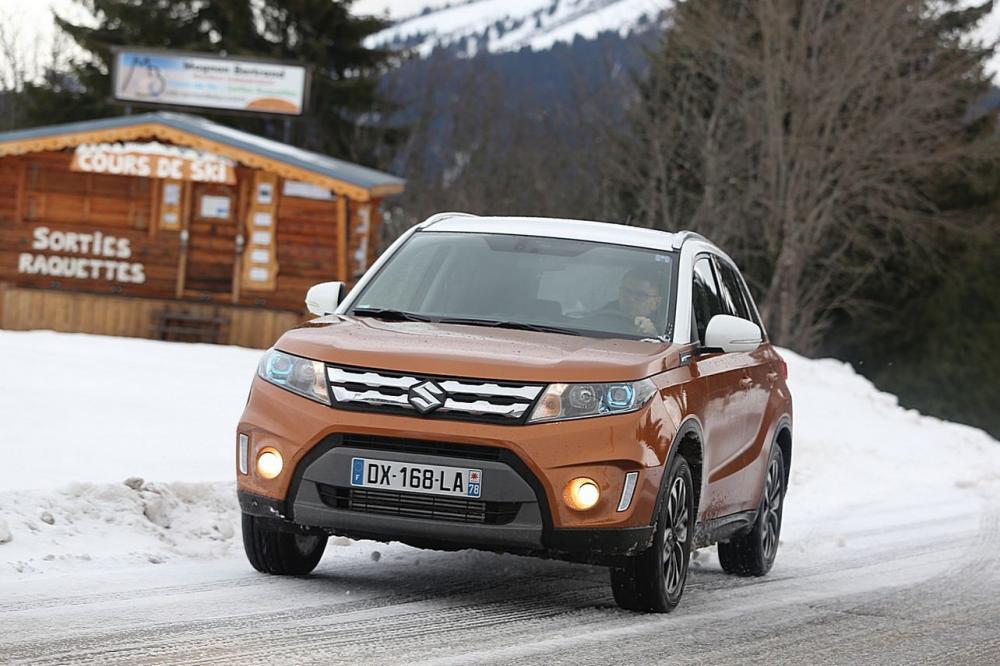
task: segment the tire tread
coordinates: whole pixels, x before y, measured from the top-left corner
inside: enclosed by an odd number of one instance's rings
[[[310,573],[318,564],[325,549],[327,538],[321,537],[316,547],[304,554],[297,545],[294,533],[279,530],[269,526],[267,520],[243,513],[242,520],[242,528],[244,548],[248,560],[254,569],[263,573],[278,575],[304,575]]]

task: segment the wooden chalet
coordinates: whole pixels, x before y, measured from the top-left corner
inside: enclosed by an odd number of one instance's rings
[[[309,286],[327,280],[353,281],[374,260],[382,199],[403,191],[404,181],[392,175],[248,134],[190,115],[160,112],[0,133],[0,329],[43,329],[267,347],[281,332],[304,318],[303,298]]]

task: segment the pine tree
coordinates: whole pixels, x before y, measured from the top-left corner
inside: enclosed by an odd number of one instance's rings
[[[59,28],[67,33],[85,53],[68,72],[49,71],[42,83],[26,87],[23,100],[25,109],[21,125],[34,126],[126,114],[126,107],[110,102],[112,46],[150,47],[224,55],[269,58],[312,65],[311,100],[305,115],[291,120],[290,142],[295,145],[365,163],[377,162],[379,148],[396,135],[378,123],[392,107],[377,94],[377,78],[388,66],[392,55],[388,51],[365,48],[363,39],[385,26],[381,18],[354,16],[350,12],[351,0],[262,0],[253,4],[248,0],[77,0],[98,18],[94,27],[55,18]],[[284,118],[240,116],[199,112],[218,122],[283,141],[286,131]]]

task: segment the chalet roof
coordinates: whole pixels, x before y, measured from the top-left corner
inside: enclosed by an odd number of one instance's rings
[[[0,156],[64,149],[87,143],[158,139],[222,155],[248,166],[273,171],[287,178],[313,183],[360,201],[401,193],[406,182],[401,178],[356,164],[309,151],[217,124],[200,117],[172,112],[151,113],[107,118],[0,133]]]

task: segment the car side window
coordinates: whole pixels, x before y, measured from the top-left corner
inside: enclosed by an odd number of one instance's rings
[[[737,308],[741,314],[734,315],[750,321],[758,325],[763,334],[764,326],[760,321],[760,317],[757,313],[757,308],[747,286],[747,282],[736,268],[720,259],[716,262],[722,277],[722,281],[725,286],[733,295],[733,300],[738,302]]]
[[[716,265],[721,282],[723,302],[729,314],[750,321],[754,321],[749,303],[745,300],[741,281],[734,267],[720,259],[716,259]]]
[[[713,316],[726,313],[720,295],[720,291],[714,273],[711,260],[706,256],[701,256],[695,262],[693,270],[692,303],[693,315],[692,319],[699,342],[704,346],[706,327]]]
[[[766,336],[763,325],[760,318],[754,301],[745,281],[741,275],[739,281],[744,300],[747,304],[751,320],[761,328],[762,333]]]

